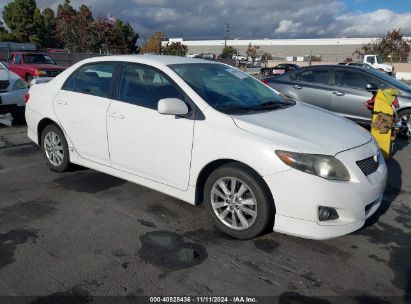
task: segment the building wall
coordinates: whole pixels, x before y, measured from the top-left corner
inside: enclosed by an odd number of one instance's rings
[[[276,58],[283,60],[289,56],[297,57],[313,55],[317,55],[321,56],[322,61],[340,62],[348,58],[356,59],[353,53],[367,43],[373,42],[376,38],[332,38],[330,39],[274,39],[252,40],[228,40],[227,45],[236,48],[240,54],[245,54],[249,44],[260,46],[260,51],[270,53]],[[221,54],[225,44],[224,40],[185,41],[180,38],[172,38],[162,43],[173,42],[180,42],[184,44],[189,48],[188,53],[193,54],[208,53]]]

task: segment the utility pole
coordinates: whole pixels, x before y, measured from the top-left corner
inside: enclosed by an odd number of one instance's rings
[[[229,23],[225,23],[225,47],[227,47],[227,39],[229,39],[230,28],[230,24]]]

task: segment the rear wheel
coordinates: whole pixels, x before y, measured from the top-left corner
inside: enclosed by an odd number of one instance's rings
[[[69,158],[68,144],[63,133],[55,124],[45,127],[42,133],[41,147],[42,147],[44,157],[47,159],[47,163],[51,170],[57,172],[63,172],[68,170],[70,165]]]
[[[233,237],[241,239],[246,239],[253,238],[260,235],[269,228],[272,229],[274,218],[274,204],[270,192],[261,177],[251,169],[236,163],[232,163],[221,167],[216,170],[208,177],[205,187],[205,200],[209,211],[217,227],[225,233]]]
[[[411,136],[411,110],[404,110],[399,113],[400,123],[400,129],[399,131],[401,136],[405,137],[410,140]]]

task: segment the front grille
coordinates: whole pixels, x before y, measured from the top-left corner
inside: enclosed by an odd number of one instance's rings
[[[3,80],[1,81],[0,82],[0,90],[6,90],[10,84],[11,83],[7,80]]]
[[[61,73],[63,71],[61,70],[47,70],[49,71],[45,71],[47,72],[47,76],[50,77],[55,77]]]
[[[377,156],[377,161],[374,160],[374,156],[371,157],[360,161],[358,161],[356,162],[359,167],[366,176],[368,176],[377,171],[377,170],[379,166],[379,161]]]

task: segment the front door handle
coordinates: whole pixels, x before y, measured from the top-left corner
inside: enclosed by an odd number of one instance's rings
[[[293,85],[292,88],[300,90],[302,89],[302,86],[298,85]]]
[[[67,105],[67,102],[63,100],[57,100],[56,103],[60,105]]]
[[[120,114],[122,113],[114,112],[110,112],[109,115],[110,117],[118,119],[124,119],[124,115]]]
[[[344,96],[345,94],[345,93],[337,91],[334,91],[333,94],[337,96]]]

